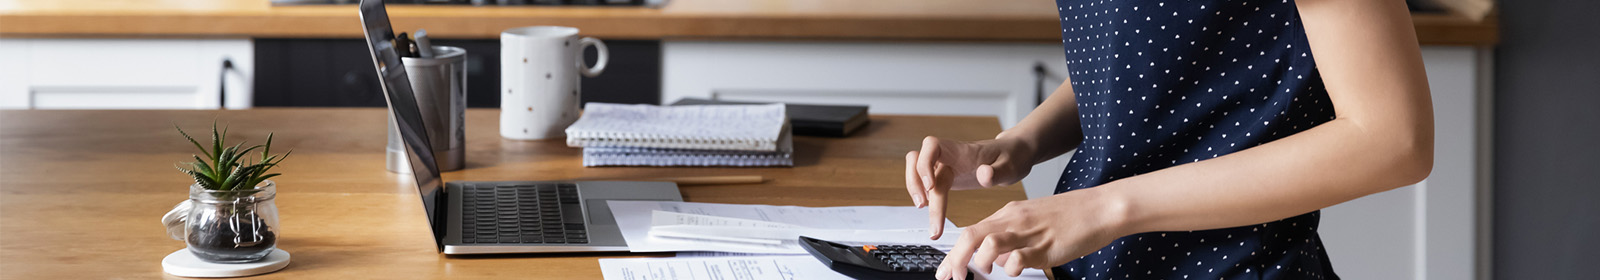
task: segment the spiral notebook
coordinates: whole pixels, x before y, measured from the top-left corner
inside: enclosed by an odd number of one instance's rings
[[[568,146],[584,148],[584,166],[792,166],[792,142],[785,108],[782,104],[746,105],[662,106],[589,103],[580,119],[566,129]]]
[[[628,147],[719,150],[775,151],[786,120],[784,104],[777,104],[729,106],[725,105],[683,106],[663,106],[636,104],[632,105],[603,103],[589,103],[580,119],[566,129],[568,146],[577,147]]]
[[[777,151],[706,150],[696,149],[675,149],[628,147],[584,147],[583,152],[583,166],[734,166],[745,167],[768,166],[793,166],[792,145],[788,136],[780,138]]]

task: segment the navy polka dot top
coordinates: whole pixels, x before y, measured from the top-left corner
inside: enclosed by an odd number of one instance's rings
[[[1214,158],[1282,138],[1334,119],[1334,110],[1323,87],[1293,0],[1057,0],[1069,75],[1079,111],[1084,138],[1059,181],[1056,193],[1081,189],[1182,164]],[[1241,227],[1189,232],[1153,232],[1125,236],[1098,250],[1053,270],[1061,279],[1337,279],[1316,232],[1320,212],[1312,212],[1278,221]]]

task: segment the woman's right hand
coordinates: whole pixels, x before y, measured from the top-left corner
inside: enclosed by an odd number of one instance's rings
[[[920,151],[910,151],[906,157],[906,183],[910,196],[917,207],[929,207],[930,239],[938,239],[942,234],[945,217],[948,190],[960,190],[985,188],[1012,184],[1023,178],[1030,172],[1035,160],[1034,148],[1015,138],[1000,137],[996,139],[971,142],[951,141],[930,136],[925,138]]]

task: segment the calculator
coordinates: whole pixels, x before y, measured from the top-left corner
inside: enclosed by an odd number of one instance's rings
[[[853,246],[801,236],[799,242],[805,250],[831,269],[847,276],[858,279],[908,279],[921,280],[934,279],[939,263],[945,258],[945,253],[927,245],[875,245]],[[975,279],[969,270],[966,279]]]

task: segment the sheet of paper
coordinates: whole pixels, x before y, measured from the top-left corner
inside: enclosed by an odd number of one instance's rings
[[[710,251],[777,254],[806,254],[795,242],[784,245],[740,244],[729,242],[700,242],[692,240],[669,238],[651,238],[648,233],[652,224],[652,212],[658,211],[776,223],[816,229],[869,230],[901,230],[927,228],[927,210],[913,207],[870,206],[835,207],[812,207],[649,201],[607,201],[614,217],[631,251],[639,252],[690,251]],[[953,242],[958,235],[958,231],[952,222],[945,221],[945,235],[938,241],[926,239],[926,232],[909,240],[895,242],[879,241],[879,244],[932,244]],[[711,220],[695,222],[716,222]],[[754,223],[746,226],[759,226]]]
[[[852,278],[831,270],[810,255],[767,255],[763,256],[734,256],[651,258],[599,259],[604,279],[613,280],[722,280],[729,279],[752,280],[789,280],[806,279],[829,280],[833,279],[848,280]],[[1020,277],[1013,278],[1006,275],[1002,270],[998,269],[993,273],[986,275],[974,275],[979,279],[1016,279],[1039,280],[1047,279],[1043,271],[1035,269],[1026,269]]]
[[[790,280],[805,279],[828,280],[832,279],[845,280],[852,279],[828,269],[815,259],[807,255],[789,255],[785,256],[681,258],[647,258],[603,259],[599,260],[604,278],[610,280],[720,280],[729,279],[752,280]]]
[[[821,229],[781,223],[653,210],[651,226],[648,234],[651,239],[660,238],[692,239],[689,241],[752,243],[777,245],[798,248],[798,237],[804,236],[837,242],[861,242],[867,244],[910,243],[940,247],[952,247],[954,238],[946,238],[937,241],[925,239],[931,233],[924,227],[905,229],[876,230],[840,229]]]

